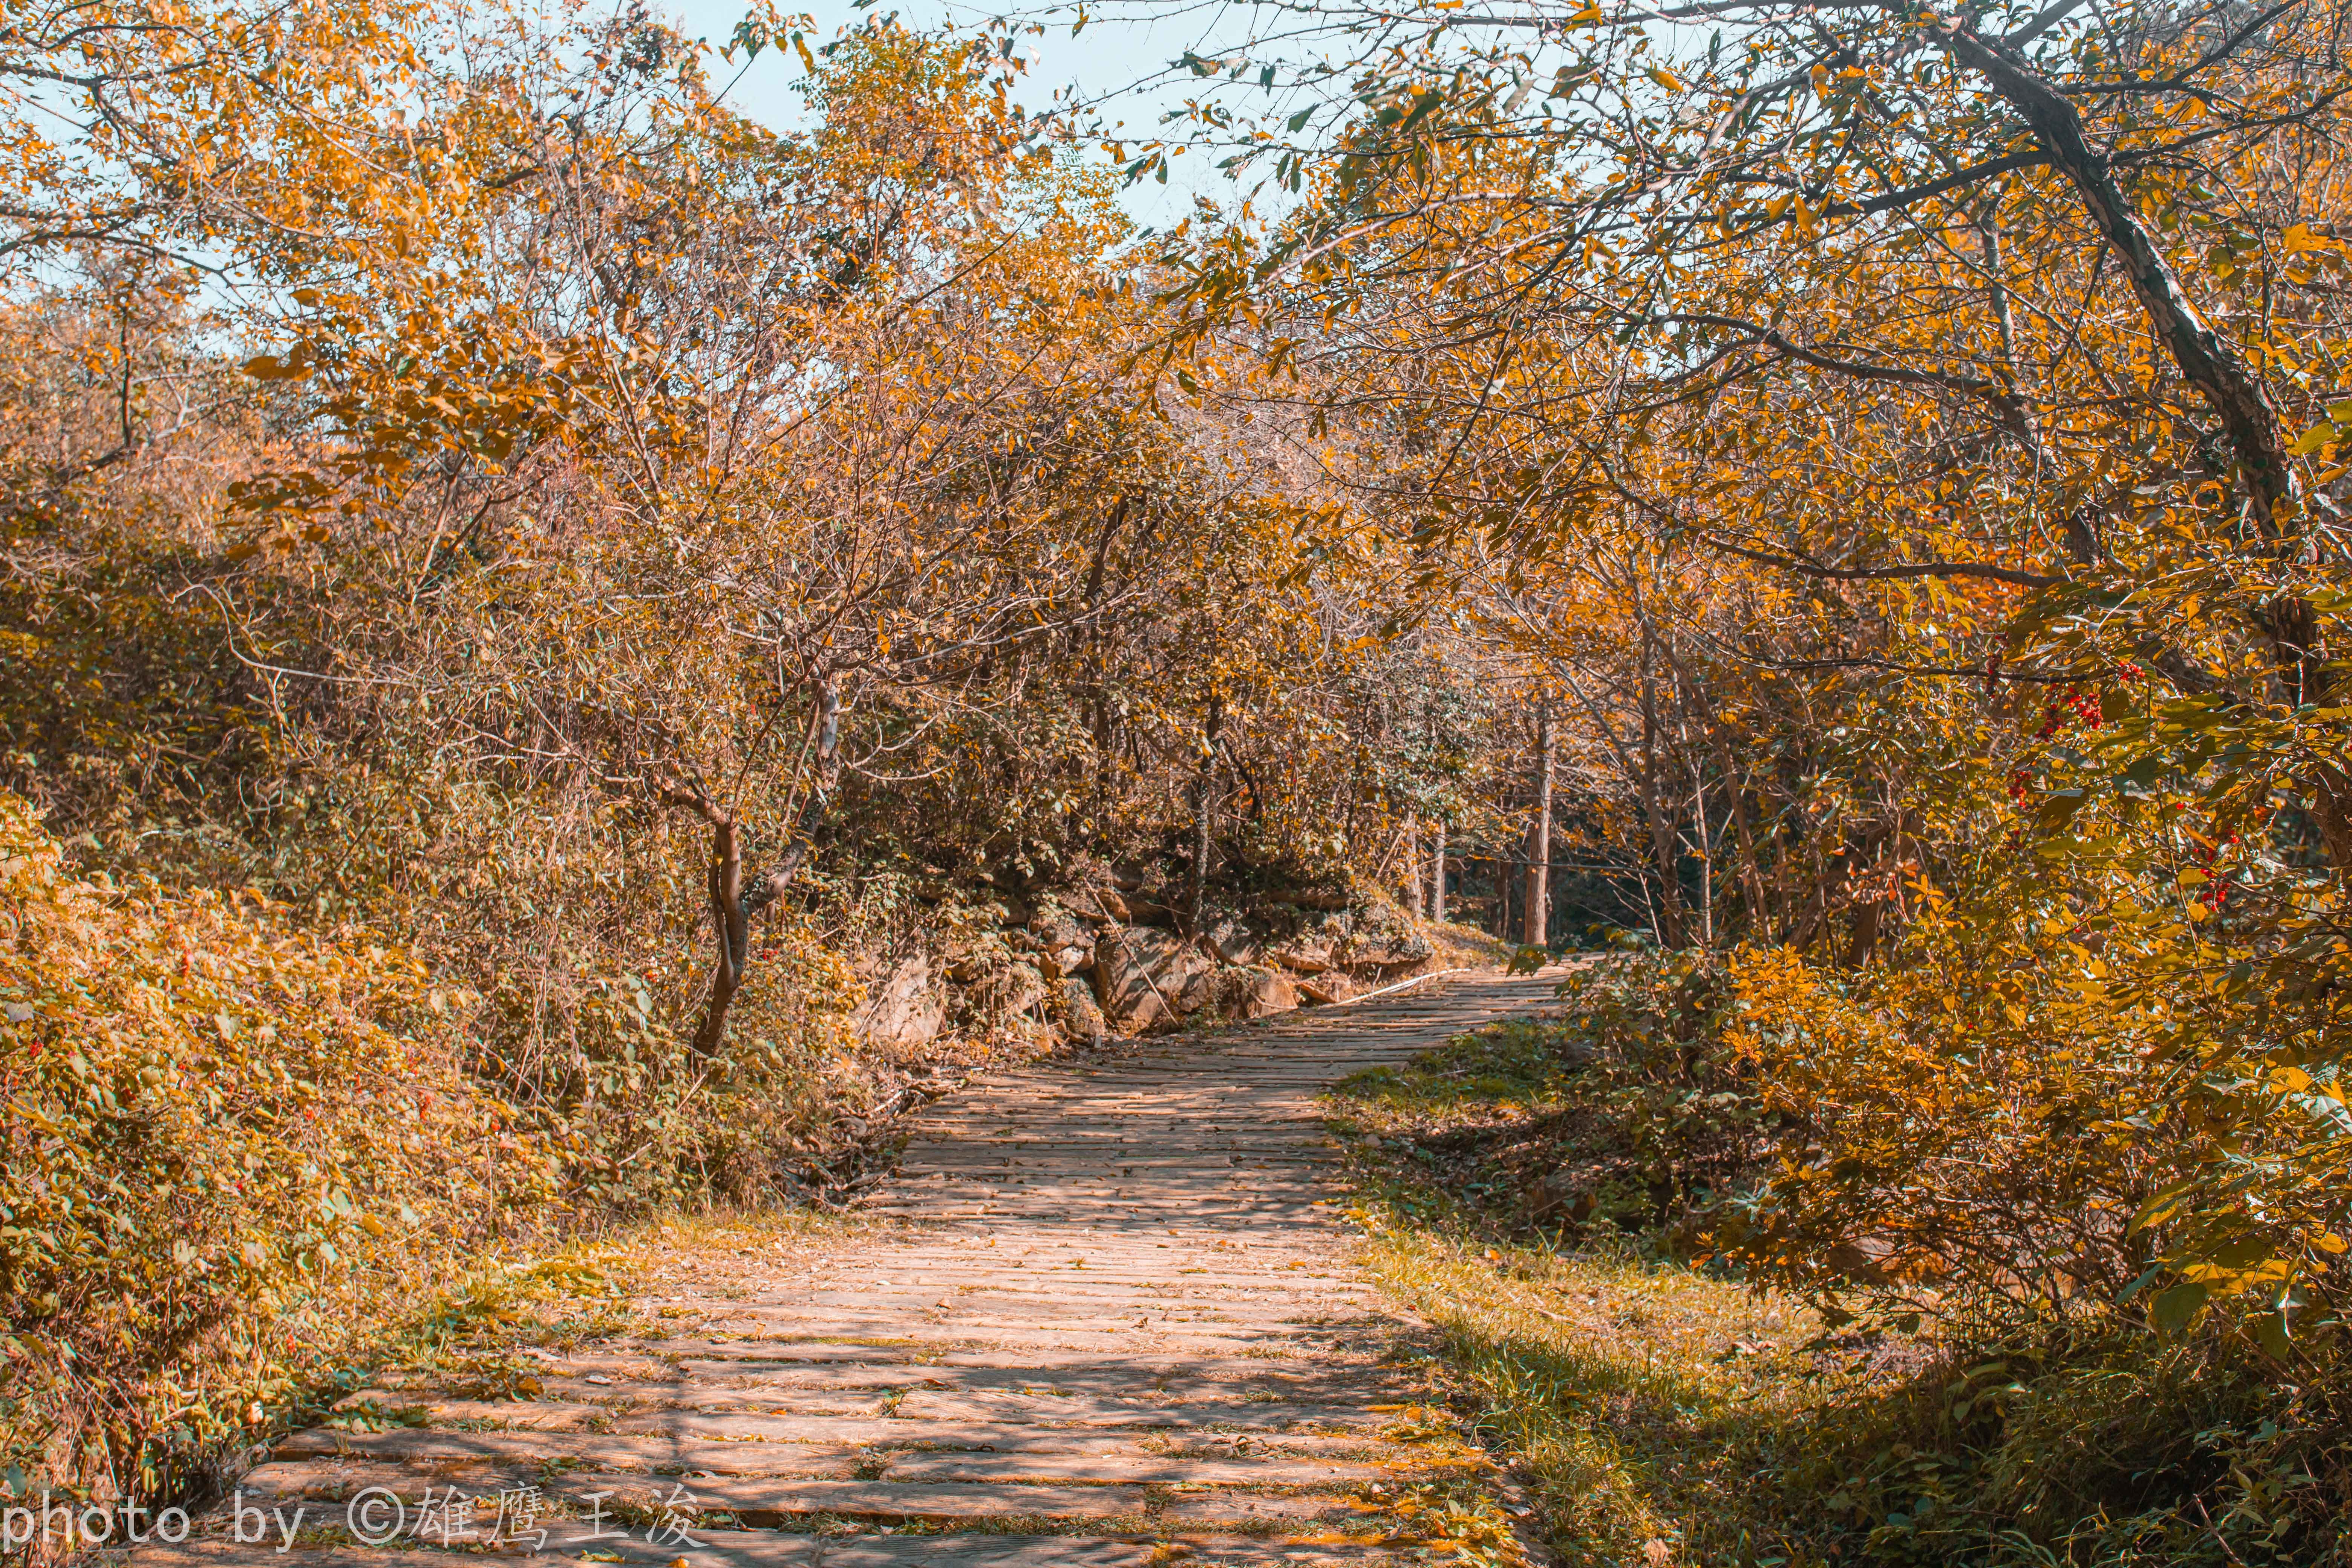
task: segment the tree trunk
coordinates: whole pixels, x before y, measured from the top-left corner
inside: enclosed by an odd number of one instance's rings
[[[1735,780],[1733,789],[1733,821],[1738,838],[1742,885],[1748,909],[1745,927],[1747,933],[1775,931],[1778,923],[1760,870],[1745,788]]]
[[[1644,812],[1651,832],[1654,865],[1660,886],[1656,933],[1662,948],[1679,949],[1685,941],[1679,874],[1678,831],[1665,807],[1660,768],[1654,679],[1650,664],[1650,642],[1645,631],[1640,684],[1643,724],[1643,786]]]
[[[1446,825],[1441,820],[1434,826],[1432,855],[1430,918],[1433,922],[1443,923],[1446,918]]]
[[[1420,845],[1419,819],[1409,816],[1405,828],[1402,858],[1408,911],[1416,921],[1424,918],[1424,907]]]
[[[1747,782],[1733,765],[1728,750],[1717,734],[1707,737],[1730,795],[1730,821],[1735,832],[1739,857],[1739,880],[1747,913],[1741,934],[1750,935],[1759,931],[1773,931],[1776,922],[1760,870],[1748,805]]]
[[[1526,877],[1523,943],[1529,946],[1549,947],[1549,877],[1553,788],[1555,734],[1550,709],[1547,700],[1539,705],[1536,810],[1530,836],[1530,854]]]
[[[2082,195],[2092,222],[2116,253],[2159,341],[2223,426],[2263,521],[2273,536],[2300,524],[2299,488],[2278,412],[2261,380],[2249,371],[2231,342],[2206,322],[2189,299],[2131,201],[2118,187],[2109,158],[2090,146],[2075,104],[2043,79],[2025,58],[1997,39],[1986,39],[1960,26],[1946,24],[1935,27],[1958,58],[1983,75],[1998,94],[2018,111],[2050,160]]]
[[[1083,630],[1074,632],[1087,648],[1087,702],[1094,747],[1090,828],[1098,833],[1108,819],[1111,783],[1118,750],[1118,732],[1108,685],[1106,637],[1101,623],[1090,620]],[[1099,603],[1104,584],[1109,550],[1127,518],[1131,501],[1124,491],[1118,498],[1097,540],[1085,593],[1085,603],[1090,611]]]
[[[711,990],[689,1047],[697,1060],[711,1057],[724,1041],[728,1015],[748,969],[750,921],[786,891],[813,846],[815,834],[824,822],[839,773],[839,721],[837,691],[828,679],[815,687],[811,744],[813,767],[808,792],[793,819],[785,847],[775,863],[745,888],[740,828],[732,812],[702,796],[671,797],[698,812],[713,827],[713,860],[708,884],[718,953]]]
[[[690,1050],[697,1059],[710,1057],[723,1039],[728,1011],[740,986],[748,961],[748,919],[743,906],[740,845],[738,828],[731,817],[722,814],[713,820],[713,862],[708,877],[716,952],[716,966],[704,1016],[691,1041]]]
[[[1186,929],[1189,935],[1197,937],[1202,926],[1206,872],[1212,842],[1215,776],[1220,752],[1223,711],[1221,695],[1213,693],[1210,696],[1205,731],[1205,752],[1195,784],[1195,827],[1193,851],[1188,878]]]
[[[1695,752],[1690,760],[1694,786],[1693,822],[1700,864],[1701,881],[1698,904],[1700,946],[1710,951],[1714,945],[1713,903],[1714,890],[1712,839],[1706,813],[1703,769]]]
[[[1955,23],[1930,25],[1957,58],[1979,72],[2025,121],[2036,142],[2082,197],[2089,217],[2121,262],[2155,335],[2221,424],[2267,541],[2282,555],[2297,551],[2307,530],[2306,504],[2282,416],[2264,382],[2226,337],[2207,322],[2190,300],[2135,204],[2118,184],[2111,158],[2090,145],[2076,104],[2044,79],[2015,47]],[[2286,702],[2297,706],[2326,700],[2335,685],[2315,607],[2309,598],[2281,593],[2252,616],[2255,631],[2265,641]],[[2338,872],[2352,870],[2352,782],[2329,764],[2319,763],[2310,780],[2313,813]]]

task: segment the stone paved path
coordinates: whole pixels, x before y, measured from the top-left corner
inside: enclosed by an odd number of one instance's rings
[[[1406,1058],[1465,1028],[1547,1002],[1550,980],[1438,980],[1394,998],[1284,1016],[1216,1035],[1148,1041],[1093,1066],[1042,1064],[981,1084],[931,1110],[879,1201],[889,1234],[843,1246],[818,1264],[688,1283],[662,1312],[690,1324],[678,1337],[623,1340],[549,1361],[531,1399],[480,1399],[478,1388],[374,1391],[380,1402],[424,1404],[421,1426],[296,1433],[245,1480],[244,1501],[284,1520],[309,1505],[291,1548],[214,1542],[135,1554],[135,1563],[417,1564],[341,1535],[351,1501],[374,1487],[379,1527],[401,1499],[411,1548],[424,1509],[436,1506],[423,1545],[500,1550],[493,1537],[550,1531],[542,1551],[572,1561],[879,1568],[900,1564],[1370,1563],[1454,1560],[1451,1546],[1426,1547],[1407,1500],[1476,1480],[1484,1460],[1415,1410],[1410,1370],[1393,1363],[1401,1326],[1350,1271],[1315,1097],[1348,1072]],[[448,1527],[449,1488],[480,1501]],[[497,1508],[541,1516],[501,1531]],[[676,1541],[689,1502],[701,1523]]]

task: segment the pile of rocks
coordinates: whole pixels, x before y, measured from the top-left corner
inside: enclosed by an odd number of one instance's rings
[[[1051,1027],[1064,1038],[1089,1041],[1172,1027],[1195,1017],[1247,1018],[1336,1001],[1423,971],[1433,956],[1432,945],[1402,911],[1383,902],[1353,906],[1326,891],[1302,895],[1297,903],[1269,898],[1244,910],[1216,909],[1206,913],[1196,934],[1185,934],[1172,912],[1132,889],[1110,884],[1040,892],[1025,909],[1003,907],[997,929],[961,941],[937,957],[913,953],[868,975],[869,1002],[860,1019],[860,1030],[875,1040],[911,1044],[937,1036],[954,1011],[1007,1020],[1026,1016]],[[951,1003],[940,985],[942,979],[961,994]]]

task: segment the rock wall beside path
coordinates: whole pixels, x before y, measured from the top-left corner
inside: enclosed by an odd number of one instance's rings
[[[870,998],[856,1022],[862,1037],[884,1045],[919,1046],[961,1025],[976,1032],[1027,1026],[1065,1041],[1090,1042],[1214,1022],[1256,1019],[1296,1008],[1335,1003],[1439,966],[1430,930],[1389,903],[1371,900],[1336,909],[1322,893],[1305,905],[1268,899],[1246,910],[1212,905],[1195,933],[1185,931],[1171,912],[1141,895],[1105,886],[1047,890],[1024,905],[999,903],[989,919],[931,952],[904,953],[864,965]]]

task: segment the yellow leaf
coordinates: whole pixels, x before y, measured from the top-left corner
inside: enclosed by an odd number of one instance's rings
[[[2306,456],[2318,452],[2337,441],[2342,434],[2339,427],[2332,423],[2324,422],[2315,426],[2297,439],[2291,449],[2293,456]]]

